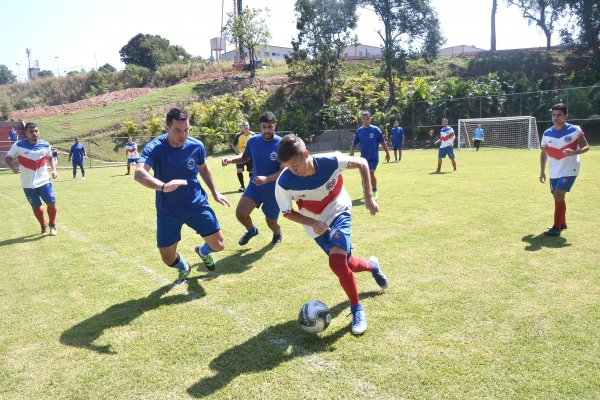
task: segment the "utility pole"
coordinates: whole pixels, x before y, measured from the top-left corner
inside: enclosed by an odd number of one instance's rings
[[[30,58],[31,50],[28,48],[26,48],[26,52],[28,60],[28,70],[27,74],[28,76],[28,80],[32,79],[31,78],[30,73],[31,75],[31,65]]]
[[[20,82],[20,63],[16,63],[18,70],[17,78],[17,82]]]
[[[57,77],[61,76],[60,75],[59,72],[58,61],[57,61],[59,57],[60,56],[55,56],[57,71]]]

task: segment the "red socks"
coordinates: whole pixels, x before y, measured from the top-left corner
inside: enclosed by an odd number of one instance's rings
[[[351,306],[355,306],[359,304],[359,299],[358,292],[354,275],[348,264],[346,255],[342,254],[330,254],[329,259],[329,265],[331,269],[338,278],[341,285],[349,299]]]
[[[47,212],[49,216],[49,224],[54,226],[56,217],[57,211],[57,207],[55,206],[53,207],[47,207]]]
[[[32,209],[35,216],[38,221],[39,221],[40,225],[40,226],[44,227],[46,226],[46,222],[44,216],[44,212],[43,207],[40,206],[39,208],[34,208]]]
[[[554,226],[558,229],[560,229],[562,224],[566,224],[566,205],[565,201],[561,201],[563,202],[555,202],[554,221]]]
[[[349,261],[348,262],[348,266],[352,272],[363,272],[367,271],[371,272],[372,270],[372,265],[368,262],[359,258],[351,257]]]

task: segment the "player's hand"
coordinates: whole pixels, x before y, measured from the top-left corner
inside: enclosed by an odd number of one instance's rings
[[[231,162],[231,158],[229,157],[224,157],[222,160],[222,166],[224,167],[230,164]]]
[[[571,156],[576,155],[576,152],[572,149],[566,149],[562,151],[565,156]]]
[[[56,171],[53,171],[51,175],[53,179],[56,179],[57,177],[58,176]]]
[[[545,173],[541,173],[539,179],[541,183],[545,183],[546,181],[546,177]]]
[[[329,230],[330,230],[329,226],[327,225],[323,222],[315,220],[312,225],[311,225],[315,234],[321,235],[322,234]]]
[[[217,202],[223,205],[228,205],[226,206],[230,207],[230,203],[228,199],[225,196],[218,192],[216,192],[213,196],[213,197],[215,200]]]
[[[13,167],[11,168],[13,173],[15,174],[19,174],[20,172],[20,167]]]
[[[385,158],[386,162],[388,162],[389,164],[390,158],[390,154],[388,153],[386,153],[386,157]]]
[[[350,151],[352,152],[349,152],[349,156],[352,157],[354,156],[354,151]]]
[[[164,192],[166,193],[175,191],[178,187],[187,185],[187,181],[185,180],[180,179],[176,179],[170,181],[166,183],[165,184],[163,191]]]
[[[377,212],[379,212],[379,207],[375,200],[371,197],[370,199],[366,199],[365,197],[365,206],[369,211],[371,215],[376,215]]]
[[[253,178],[252,182],[256,184],[258,186],[262,185],[266,183],[267,183],[267,177],[265,176],[257,176]]]

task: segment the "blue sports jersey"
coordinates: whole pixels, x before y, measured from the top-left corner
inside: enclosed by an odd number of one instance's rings
[[[480,140],[483,138],[483,130],[478,128],[474,130],[475,138],[475,139]]]
[[[85,147],[83,145],[79,144],[73,144],[71,147],[72,159],[71,159],[73,163],[81,163],[83,160],[83,155],[85,151]]]
[[[9,133],[9,139],[14,142],[18,140],[18,132],[13,129]]]
[[[360,144],[361,157],[369,161],[379,161],[379,143],[384,143],[385,140],[381,131],[378,127],[372,125],[368,128],[360,127],[356,132],[353,143],[356,144]]]
[[[256,134],[248,139],[244,152],[244,156],[251,158],[253,162],[253,176],[267,176],[275,173],[280,170],[281,163],[277,160],[277,152],[279,144],[281,140],[280,136],[274,135],[274,139],[266,142],[261,134]],[[261,186],[257,186],[257,190],[262,194],[268,194],[274,198],[275,182],[269,182]]]
[[[402,137],[404,134],[403,128],[399,127],[398,128],[394,127],[391,131],[391,139],[392,145],[402,145]]]
[[[154,177],[166,183],[175,179],[182,179],[187,181],[187,185],[178,187],[175,191],[167,193],[156,191],[156,202],[157,214],[163,214],[175,216],[180,216],[208,204],[207,194],[202,187],[198,178],[198,166],[205,164],[206,152],[203,143],[189,136],[182,147],[172,147],[166,140],[167,135],[163,134],[154,139],[145,146],[139,161],[148,165],[154,170]]]

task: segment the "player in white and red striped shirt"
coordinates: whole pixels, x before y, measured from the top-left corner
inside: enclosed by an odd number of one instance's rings
[[[49,218],[50,234],[54,236],[56,232],[55,220],[57,211],[55,194],[47,170],[48,161],[52,170],[52,178],[57,178],[57,172],[55,162],[53,158],[50,144],[39,138],[40,134],[37,124],[29,121],[25,126],[26,139],[15,142],[5,156],[6,163],[15,174],[21,174],[21,183],[26,196],[41,227],[41,234],[47,234],[47,226],[41,199],[46,203]],[[13,164],[14,159],[18,160],[18,166]]]
[[[545,168],[547,160],[549,161],[550,189],[555,201],[554,224],[544,234],[548,236],[559,236],[561,231],[567,228],[565,195],[572,187],[579,172],[580,166],[580,155],[588,151],[589,146],[580,127],[566,123],[568,115],[567,106],[561,102],[551,107],[553,127],[545,131],[542,137],[540,161],[541,171],[539,180],[542,184],[546,182]]]
[[[311,156],[300,138],[292,134],[284,136],[279,145],[277,153],[279,161],[286,167],[276,182],[275,194],[280,210],[287,219],[302,224],[307,233],[328,255],[330,268],[336,276],[349,299],[353,318],[351,332],[357,335],[364,333],[367,327],[366,314],[359,299],[354,273],[370,271],[377,284],[383,289],[388,288],[388,280],[379,267],[378,259],[373,256],[366,260],[353,256],[350,238],[352,223],[351,213],[352,201],[344,187],[341,173],[347,169],[358,169],[362,178],[366,207],[373,216],[380,210],[373,196],[368,161],[361,157],[345,156],[338,152],[328,155]],[[298,211],[293,209],[294,200]]]

